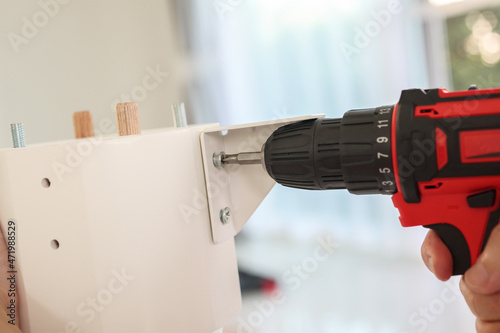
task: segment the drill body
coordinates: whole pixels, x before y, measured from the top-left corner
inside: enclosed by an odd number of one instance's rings
[[[283,126],[274,132],[263,147],[263,163],[269,175],[279,183],[286,186],[311,190],[346,189],[355,194],[391,194],[394,205],[399,210],[401,223],[404,227],[423,226],[435,230],[450,250],[453,258],[454,275],[464,274],[466,270],[474,264],[484,247],[493,228],[499,223],[500,215],[500,89],[450,92],[444,89],[420,90],[421,89],[404,90],[397,105],[369,109],[348,111],[342,119],[314,119]]]

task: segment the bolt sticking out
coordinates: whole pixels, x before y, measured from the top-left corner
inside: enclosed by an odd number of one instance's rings
[[[12,138],[13,144],[13,148],[21,148],[26,147],[26,143],[24,130],[23,123],[13,123],[15,124],[10,124]]]
[[[127,103],[121,103],[117,104],[116,108],[116,112],[118,127],[118,132],[119,136],[124,136],[141,134],[141,130],[139,116],[138,107],[137,103],[133,102],[129,102]]]
[[[93,137],[95,136],[92,115],[89,111],[81,111],[79,112],[74,112],[73,116],[73,120],[75,133],[75,138],[77,139]]]
[[[174,123],[175,128],[183,128],[188,126],[187,121],[185,107],[184,103],[179,103],[181,104],[176,104],[172,105],[172,111]]]

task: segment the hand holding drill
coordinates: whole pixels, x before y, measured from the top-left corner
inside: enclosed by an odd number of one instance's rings
[[[500,332],[500,226],[496,226],[493,230],[487,245],[474,266],[468,270],[462,278],[460,286],[463,295],[473,314],[477,317],[476,324],[477,331],[481,333]],[[449,251],[436,233],[430,230],[422,246],[422,258],[427,266],[436,276],[439,280],[446,281],[451,277],[453,261]]]
[[[346,189],[355,194],[389,194],[400,213],[401,224],[406,227],[421,225],[431,229],[422,247],[422,256],[429,269],[441,280],[447,280],[453,275],[463,275],[461,289],[470,308],[477,317],[477,332],[500,332],[500,210],[500,89],[478,90],[473,86],[467,91],[451,93],[443,89],[425,90],[416,89],[403,91],[400,101],[396,105],[348,112],[340,119],[314,119],[281,127],[268,139],[261,152],[223,155],[218,165],[262,163],[270,176],[284,186],[311,190]]]

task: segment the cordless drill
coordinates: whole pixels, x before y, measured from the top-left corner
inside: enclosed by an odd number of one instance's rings
[[[452,254],[454,275],[460,275],[473,265],[484,248],[492,230],[500,220],[500,89],[479,90],[473,85],[468,91],[450,92],[444,89],[423,90],[419,89],[404,90],[398,104],[375,108],[349,111],[340,119],[313,119],[287,125],[276,130],[269,138],[260,152],[223,155],[220,162],[224,164],[247,164],[262,163],[270,176],[278,183],[289,187],[312,190],[346,189],[355,194],[380,194],[391,195],[395,207],[399,209],[401,224],[405,227],[422,225],[437,232]]]

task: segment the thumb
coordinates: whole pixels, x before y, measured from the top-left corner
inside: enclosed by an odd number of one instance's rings
[[[488,241],[487,245],[475,265],[468,270],[464,276],[464,280],[472,291],[481,294],[492,294],[500,291],[500,225],[497,225],[493,230]]]

